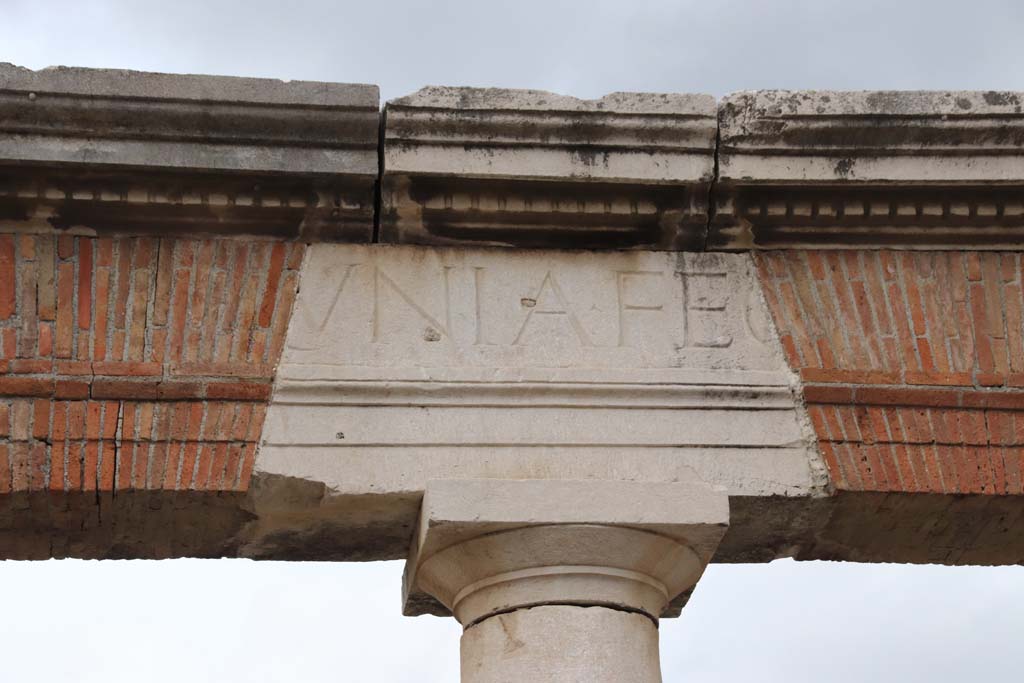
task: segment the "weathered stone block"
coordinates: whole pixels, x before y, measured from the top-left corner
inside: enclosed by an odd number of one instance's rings
[[[1024,116],[1021,109],[1023,94],[1006,92],[840,92],[760,91],[731,94],[720,105],[719,175],[715,187],[716,210],[707,245],[723,248],[813,246],[832,247],[897,246],[902,247],[1019,248],[1024,240],[1024,220],[1018,208],[1024,188]]]
[[[58,67],[36,71],[0,64],[0,216],[30,223],[32,228],[74,229],[90,232],[163,232],[169,229],[242,234],[268,234],[368,241],[372,238],[374,186],[378,169],[379,94],[376,86]]]
[[[696,475],[734,495],[811,495],[821,483],[785,363],[746,255],[655,252],[543,252],[314,244],[304,265],[303,280],[319,285],[300,289],[256,468],[262,478],[282,477],[323,483],[328,493],[319,505],[324,509],[372,496],[381,510],[375,520],[391,528],[412,528],[418,498],[429,480],[442,478],[593,479],[671,482]]]
[[[400,243],[491,245],[586,248],[701,248],[707,220],[707,189],[714,170],[715,104],[708,95],[615,93],[598,100],[584,100],[538,91],[431,87],[387,103],[381,225],[382,241]]]
[[[415,615],[423,603],[422,591],[434,596],[467,627],[497,613],[542,604],[600,605],[640,612],[657,621],[672,600],[695,585],[729,525],[728,497],[692,476],[677,482],[635,482],[580,480],[441,480],[428,483],[405,574],[405,612]]]

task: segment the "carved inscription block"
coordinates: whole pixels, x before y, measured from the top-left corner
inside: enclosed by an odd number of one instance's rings
[[[783,367],[745,257],[731,255],[654,252],[616,253],[434,249],[375,246],[319,245],[312,248],[290,328],[283,363],[285,376],[314,367],[330,376],[350,373],[355,368],[472,368],[498,372],[515,368],[640,369],[776,371]],[[426,371],[422,378],[443,379]]]
[[[804,494],[813,484],[805,433],[782,354],[746,255],[657,252],[577,252],[427,248],[374,245],[314,245],[309,249],[257,464],[258,472],[323,481],[336,495],[416,495],[430,478],[472,477],[673,480],[685,469],[696,469],[702,478],[738,493]]]

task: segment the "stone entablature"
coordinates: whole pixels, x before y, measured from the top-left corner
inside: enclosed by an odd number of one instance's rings
[[[23,493],[42,488],[245,488],[256,440],[264,442],[260,511],[271,511],[244,540],[251,555],[296,551],[280,530],[304,524],[278,503],[280,476],[299,461],[319,487],[313,526],[374,486],[387,515],[355,516],[330,556],[400,556],[426,481],[459,470],[509,477],[520,471],[641,478],[688,466],[733,494],[733,529],[722,544],[728,558],[771,557],[779,548],[810,543],[811,554],[844,554],[810,539],[811,517],[764,515],[756,503],[775,495],[800,499],[827,490],[799,435],[812,434],[798,403],[804,394],[832,484],[846,491],[1019,492],[1020,254],[894,258],[886,252],[765,256],[755,276],[749,256],[671,252],[817,245],[830,248],[875,245],[1016,249],[1020,98],[1014,93],[740,93],[717,105],[709,96],[620,93],[589,101],[537,92],[433,87],[390,103],[381,117],[375,87],[62,68],[34,72],[7,65],[0,70],[1,208],[0,275],[0,439],[8,449],[9,483]],[[180,434],[178,473],[168,479],[160,419],[189,407],[190,427]],[[54,464],[46,437],[63,416],[85,438]],[[450,418],[413,426],[423,408],[452,417],[474,410],[490,417],[461,434]],[[147,426],[108,440],[105,416],[125,409]],[[701,415],[707,430],[688,417],[635,428],[627,404],[661,416]],[[910,408],[956,416],[958,431],[908,418]],[[750,426],[771,412],[792,417],[733,433],[728,415],[749,414]],[[228,427],[206,415],[220,401],[246,413]],[[324,242],[446,242],[446,248],[318,244]],[[294,415],[316,416],[306,432],[282,437]],[[368,469],[339,470],[340,454],[360,453]],[[277,399],[264,431],[262,413],[274,381]],[[533,411],[524,429],[497,418]],[[837,314],[859,323],[856,333],[831,323]],[[939,317],[955,310],[959,333]],[[515,459],[479,459],[498,448]],[[500,244],[548,251],[479,249]],[[237,338],[224,326],[242,314]],[[180,355],[212,358],[210,363],[183,362]],[[299,340],[276,365],[287,338]],[[607,251],[552,251],[571,245]]]
[[[1016,249],[1024,237],[1024,172],[1021,165],[1021,95],[1009,92],[833,92],[761,91],[729,95],[718,104],[708,95],[618,93],[591,101],[536,91],[435,87],[387,103],[382,117],[375,86],[58,68],[35,72],[4,64],[0,73],[0,211],[27,229],[75,231],[85,234],[206,233],[328,241],[553,248],[689,250],[818,247]]]
[[[707,95],[618,94],[590,101],[537,92],[433,87],[378,108],[376,87],[72,69],[32,71],[2,65],[0,79],[0,558],[231,556],[301,560],[409,559],[406,612],[454,612],[465,624],[463,669],[476,681],[619,671],[657,681],[655,621],[678,611],[705,563],[795,557],[915,562],[1016,563],[1024,562],[1024,439],[1023,175],[1019,96],[1013,93],[739,93],[717,104]],[[523,630],[519,656],[501,650],[506,629]],[[569,663],[563,648],[594,649],[601,653]]]

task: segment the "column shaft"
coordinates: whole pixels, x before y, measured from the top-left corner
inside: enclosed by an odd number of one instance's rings
[[[660,683],[658,629],[650,618],[641,614],[600,607],[545,605],[492,616],[466,629],[461,640],[462,683],[501,683],[535,681],[557,681],[561,683]]]

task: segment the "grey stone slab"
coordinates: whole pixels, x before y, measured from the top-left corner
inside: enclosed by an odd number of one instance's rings
[[[362,109],[375,109],[379,107],[379,90],[376,85],[332,83],[192,74],[174,74],[128,70],[56,66],[33,70],[8,63],[0,63],[0,81],[4,90],[42,94],[96,97],[203,101],[295,106],[309,106]]]
[[[715,215],[709,226],[708,247],[734,249],[808,247],[843,248],[872,247],[1014,249],[1024,245],[1024,117],[1020,92],[867,92],[759,91],[730,94],[720,105],[719,177],[715,187]]]
[[[615,93],[597,100],[583,100],[539,91],[430,87],[387,104],[381,225],[383,241],[401,243],[456,244],[599,248],[618,247],[692,248],[703,243],[707,188],[714,171],[715,108],[713,98],[706,95]]]
[[[24,222],[29,229],[75,229],[84,234],[150,232],[154,225],[180,225],[183,231],[257,235],[301,236],[311,239],[370,241],[374,219],[374,187],[378,176],[379,96],[376,86],[57,67],[34,71],[10,65],[0,65],[0,200],[5,214]]]
[[[376,175],[377,168],[378,91],[377,86],[303,82],[217,76],[179,75],[60,67],[33,71],[11,65],[0,65],[0,131],[9,139],[0,148],[0,160],[8,162],[127,165],[156,170],[164,168],[211,171]]]
[[[876,181],[898,183],[951,182],[955,183],[1017,181],[1024,179],[1024,170],[1020,162],[1024,132],[1021,93],[995,92],[934,92],[896,91],[862,92],[758,91],[729,95],[720,104],[721,137],[719,178],[724,181],[786,182],[863,182]]]

